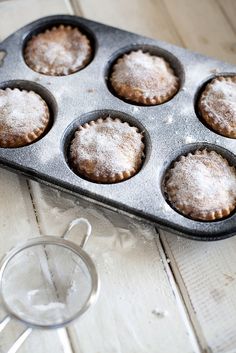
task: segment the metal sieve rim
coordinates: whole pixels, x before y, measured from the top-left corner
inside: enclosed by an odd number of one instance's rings
[[[69,324],[73,321],[78,318],[90,308],[96,301],[98,297],[100,286],[100,280],[94,263],[89,255],[78,245],[69,240],[52,236],[43,236],[39,238],[31,238],[27,240],[23,243],[15,247],[8,252],[0,262],[0,298],[8,314],[17,319],[23,323],[31,327],[39,328],[44,329],[54,329],[63,327]],[[2,283],[4,272],[11,259],[19,253],[24,250],[31,247],[37,246],[38,245],[54,245],[64,247],[70,250],[80,257],[84,263],[85,263],[90,275],[92,284],[90,293],[87,299],[81,309],[73,314],[70,318],[67,319],[61,323],[53,324],[39,324],[32,321],[23,319],[11,309],[7,303],[3,295],[2,287]]]

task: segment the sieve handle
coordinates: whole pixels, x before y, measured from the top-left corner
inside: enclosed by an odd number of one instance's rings
[[[90,236],[92,231],[92,227],[89,221],[85,218],[76,218],[78,219],[74,219],[69,225],[67,229],[63,235],[62,234],[62,238],[67,239],[69,236],[70,231],[77,225],[82,223],[86,224],[87,228],[86,234],[84,235],[80,244],[81,249],[82,248],[85,247],[86,244]]]
[[[6,353],[16,353],[30,334],[32,332],[32,328],[26,328],[19,336],[13,344]],[[8,315],[7,314],[0,322],[0,332],[4,330],[4,329],[11,320],[10,316]]]

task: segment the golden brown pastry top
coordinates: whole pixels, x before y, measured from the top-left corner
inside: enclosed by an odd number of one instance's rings
[[[210,220],[220,218],[229,214],[236,207],[236,171],[234,167],[229,166],[228,161],[219,154],[214,151],[198,150],[195,153],[189,153],[186,157],[182,156],[167,173],[165,181],[165,191],[169,200],[173,206],[181,212],[195,219]]]
[[[72,160],[74,169],[88,178],[100,182],[116,182],[127,178],[133,175],[140,169],[142,162],[144,146],[142,141],[143,137],[136,127],[132,127],[126,122],[122,122],[119,118],[113,119],[109,117],[103,119],[101,118],[95,121],[92,121],[80,127],[76,132],[70,148],[70,157]]]
[[[49,75],[67,75],[77,71],[84,67],[89,62],[91,55],[91,47],[88,38],[79,31],[78,28],[73,28],[69,26],[60,25],[59,27],[54,27],[51,29],[32,37],[27,43],[24,54],[26,63],[35,71]]]
[[[231,137],[236,137],[236,76],[231,76],[225,77],[221,76],[214,79],[207,85],[200,98],[199,105],[199,109],[202,116],[210,125],[214,129],[221,134]]]
[[[7,88],[5,89],[0,89],[0,147],[18,147],[29,143],[38,137],[45,129],[49,121],[49,110],[44,100],[39,95],[32,91],[20,90],[16,88],[14,89]]]
[[[150,53],[139,50],[137,51],[133,51],[118,59],[113,68],[111,76],[111,83],[116,92],[123,97],[144,104],[158,104],[168,100],[170,98],[176,93],[179,85],[179,80],[175,75],[173,70],[164,58],[152,55]]]

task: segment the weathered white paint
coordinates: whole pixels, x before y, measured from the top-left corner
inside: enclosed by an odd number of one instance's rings
[[[35,216],[35,214],[31,199],[26,180],[2,169],[0,172],[0,258],[7,250],[30,237],[39,235],[39,231]],[[37,18],[59,12],[62,13],[70,12],[71,8],[67,6],[64,0],[37,1],[37,0],[17,0],[13,1],[0,1],[0,12],[1,16],[0,25],[0,40],[5,38],[17,29]],[[66,342],[64,338],[62,343],[61,333],[59,334],[55,331],[46,331],[38,330],[33,332],[19,350],[22,353],[28,353],[34,351],[35,353],[56,352],[61,353],[70,351],[65,349]],[[12,343],[26,327],[19,322],[13,321],[7,325],[5,329],[0,335],[0,352],[5,353]],[[0,316],[1,319],[5,313],[1,309]]]
[[[86,247],[96,263],[102,279],[102,289],[99,301],[78,323],[69,329],[70,341],[64,329],[60,333],[35,331],[21,349],[21,353],[36,352],[87,352],[126,352],[130,353],[149,352],[182,352],[198,352],[192,326],[205,352],[224,353],[236,353],[236,302],[235,289],[236,281],[235,238],[215,243],[199,243],[179,238],[173,235],[162,232],[161,240],[166,253],[170,260],[166,261],[161,244],[153,239],[154,233],[149,227],[100,209],[65,194],[60,194],[32,182],[31,189],[35,204],[41,232],[46,233],[62,234],[68,222],[74,217],[83,216],[89,217],[96,231]],[[206,54],[212,54],[235,63],[235,32],[233,35],[235,7],[234,0],[203,0],[196,2],[192,0],[179,0],[177,4],[174,0],[152,1],[137,0],[123,1],[113,1],[72,0],[73,8],[81,11],[84,16],[116,26],[193,48]],[[34,235],[39,235],[39,231],[27,186],[25,180],[2,170],[0,176],[0,198],[1,202],[0,223],[0,256],[19,241]],[[68,0],[13,0],[0,2],[0,36],[1,40],[16,29],[36,18],[55,13],[72,13],[72,8]],[[11,341],[19,334],[23,327],[15,322],[6,327],[5,335],[0,335],[0,353],[5,352]],[[217,28],[221,30],[216,37]],[[173,273],[178,284],[177,288]],[[187,307],[182,306],[183,300]],[[187,319],[189,314],[192,322]]]
[[[165,271],[163,259],[160,255],[160,243],[155,241],[157,235],[154,229],[146,224],[135,222],[131,219],[93,205],[85,201],[31,182],[31,190],[41,230],[47,234],[61,235],[70,221],[77,217],[87,218],[91,224],[93,229],[92,235],[87,245],[86,249],[96,263],[101,279],[101,291],[98,301],[94,307],[69,329],[73,344],[76,349],[83,352],[94,352],[94,347],[99,352],[169,352],[198,352],[197,347],[193,348],[193,337],[189,338],[191,327],[186,327]],[[71,238],[78,243],[81,239],[79,234]],[[167,315],[158,315],[159,312],[165,312]],[[165,333],[171,331],[171,335]]]

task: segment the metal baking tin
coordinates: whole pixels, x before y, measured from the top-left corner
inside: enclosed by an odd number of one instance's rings
[[[197,95],[204,85],[215,75],[236,73],[236,66],[194,53],[161,41],[151,39],[75,16],[57,15],[40,19],[18,30],[0,44],[0,50],[6,53],[0,68],[0,88],[17,87],[39,93],[49,106],[53,120],[51,128],[45,136],[33,144],[19,148],[0,148],[0,165],[39,181],[87,198],[111,208],[155,223],[160,227],[191,238],[203,240],[211,240],[222,239],[236,234],[236,213],[223,220],[211,222],[201,222],[192,220],[176,212],[166,201],[162,186],[165,171],[177,157],[199,147],[206,146],[219,152],[236,166],[236,140],[220,136],[205,126],[198,117],[195,108]],[[140,172],[128,180],[115,184],[99,184],[85,180],[74,173],[70,168],[67,161],[67,150],[69,141],[77,126],[95,118],[110,115],[119,117],[139,127],[145,134],[146,158]],[[107,78],[112,62],[123,53],[139,47],[166,58],[174,68],[181,81],[180,91],[169,101],[158,106],[143,106],[131,104],[116,97],[111,90]],[[27,40],[34,34],[58,24],[77,26],[90,37],[94,48],[93,58],[86,68],[71,75],[58,77],[48,76],[33,71],[26,65],[23,55],[23,49]]]

